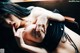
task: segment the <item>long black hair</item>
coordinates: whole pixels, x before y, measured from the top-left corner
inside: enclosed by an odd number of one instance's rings
[[[18,17],[19,18],[21,18],[27,16],[31,13],[31,9],[27,9],[18,5],[13,4],[15,3],[7,2],[0,2],[0,15],[3,15],[12,14]]]
[[[0,0],[0,2],[10,2],[10,0]]]
[[[32,9],[28,9],[23,7],[16,4],[16,6],[14,3],[8,2],[0,2],[0,24],[2,24],[4,26],[9,27],[9,25],[5,22],[5,18],[9,18],[9,15],[12,14],[20,19],[24,17],[29,15],[30,14]]]

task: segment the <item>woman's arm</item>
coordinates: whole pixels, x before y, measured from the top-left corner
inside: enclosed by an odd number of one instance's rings
[[[28,50],[33,53],[33,52],[38,53],[47,53],[47,51],[45,49],[33,46],[25,44],[23,39],[21,34],[20,36],[20,44],[22,48],[28,51]]]
[[[23,29],[23,28],[19,30],[19,32],[15,32],[15,30],[13,26],[13,31],[16,38],[17,36],[20,40],[20,43],[19,43],[21,47],[25,49],[26,50],[28,50],[32,52],[39,53],[47,53],[47,51],[45,49],[36,47],[34,46],[29,45],[25,44],[25,43],[22,37],[22,32],[21,32]]]
[[[47,19],[51,19],[59,21],[64,21],[65,19],[62,15],[57,13],[53,13],[53,12],[43,8],[39,7],[34,7],[33,10],[32,10],[30,15],[34,17],[37,17],[43,14],[44,14],[49,18]]]
[[[38,53],[47,53],[47,51],[45,49],[33,46],[25,44],[21,44],[21,47],[27,50],[28,52],[28,50],[33,53],[33,52]]]
[[[21,32],[23,29],[23,28],[18,30],[19,32],[16,32],[13,26],[13,31],[16,38],[18,37],[20,41],[19,43],[18,41],[19,46],[27,51],[31,52],[32,53],[47,53],[47,51],[45,49],[33,46],[25,44],[25,43],[22,37],[22,32]]]

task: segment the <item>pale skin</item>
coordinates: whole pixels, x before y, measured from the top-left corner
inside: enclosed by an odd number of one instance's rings
[[[32,53],[32,52],[39,53],[49,53],[43,48],[36,47],[37,44],[33,43],[36,42],[40,42],[44,39],[47,27],[48,23],[47,25],[48,19],[50,19],[59,21],[63,21],[66,19],[61,15],[56,13],[52,13],[52,12],[47,10],[43,8],[37,7],[36,7],[30,12],[32,13],[28,16],[23,18],[24,22],[26,22],[25,26],[27,26],[22,28],[21,28],[17,30],[17,33],[14,29],[19,27],[21,24],[22,23],[21,20],[20,20],[16,17],[13,15],[11,15],[12,22],[10,19],[5,19],[7,23],[13,24],[14,23],[15,23],[15,27],[14,25],[13,29],[15,37],[21,38],[20,39],[20,43],[21,47],[25,49],[30,51]],[[61,40],[60,42],[57,48],[56,47],[56,52],[59,53],[75,53],[75,49],[71,46],[69,41],[68,40],[63,43]],[[79,52],[80,50],[80,43],[79,39],[80,41],[80,36],[74,32],[70,30],[70,29],[65,26],[65,32],[69,34],[69,35],[75,43],[77,45]],[[35,29],[35,31],[41,33],[40,37],[35,37],[37,36],[33,37],[32,34],[30,34],[33,29]],[[24,31],[26,31],[26,34],[28,35],[23,35],[19,33],[22,33]],[[39,24],[41,27],[39,29]],[[41,26],[44,25],[46,27]],[[27,36],[29,37],[31,38],[27,38]],[[25,41],[28,43],[23,42]],[[53,53],[55,52],[54,50]]]

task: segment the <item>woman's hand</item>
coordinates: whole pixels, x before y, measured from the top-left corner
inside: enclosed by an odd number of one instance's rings
[[[45,35],[48,23],[48,19],[46,15],[44,14],[43,14],[38,17],[37,18],[36,27],[36,31],[39,31],[44,33]]]
[[[54,20],[58,21],[62,22],[60,21],[65,21],[64,15],[63,17],[61,14],[52,12],[52,11],[46,9],[41,7],[34,7],[33,10],[32,10],[30,15],[34,16],[32,17],[37,17],[43,14],[45,14],[46,15],[48,19],[52,19],[54,22]]]

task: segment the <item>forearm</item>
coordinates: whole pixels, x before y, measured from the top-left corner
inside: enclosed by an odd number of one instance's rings
[[[43,14],[45,14],[48,18],[49,19],[60,21],[64,21],[65,20],[64,16],[60,15],[62,14],[55,13],[46,9],[40,7],[36,7],[32,10],[31,14],[33,17],[37,17]]]
[[[25,44],[25,43],[22,36],[20,34],[20,44],[23,49],[31,51],[37,53],[47,53],[47,51],[45,49],[36,47],[34,46],[29,45]]]
[[[20,39],[20,44],[21,48],[25,49],[26,51],[30,51],[31,53],[35,52],[36,53],[47,53],[47,51],[45,49],[33,46],[25,44],[25,43],[22,37]]]
[[[50,12],[52,11],[47,11],[46,14],[48,16],[48,20],[49,19],[60,21],[64,21],[65,20],[64,16],[61,15],[61,14]]]
[[[37,53],[47,53],[47,51],[45,49],[36,47],[34,46],[23,44],[21,44],[21,47],[27,50]]]

